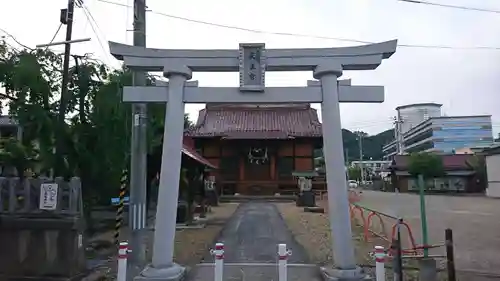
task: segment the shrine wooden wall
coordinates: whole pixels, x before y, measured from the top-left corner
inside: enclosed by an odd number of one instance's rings
[[[312,171],[314,168],[314,158],[313,160],[314,143],[310,141],[306,140],[290,140],[279,145],[277,151],[276,168],[280,179],[285,179],[292,178],[291,172],[295,171]]]
[[[314,150],[317,146],[317,140],[313,139],[296,139],[292,140],[267,141],[261,145],[268,147],[269,163],[271,170],[269,176],[269,180],[293,180],[292,171],[312,171],[314,168]],[[233,181],[242,180],[248,181],[252,179],[245,176],[246,152],[252,147],[251,142],[247,141],[231,140],[205,139],[197,139],[194,144],[201,155],[219,167],[218,176],[224,180],[231,180]]]

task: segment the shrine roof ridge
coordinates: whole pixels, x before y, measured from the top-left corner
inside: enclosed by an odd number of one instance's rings
[[[196,125],[185,131],[185,136],[196,137],[219,137],[233,139],[284,139],[298,137],[322,137],[322,132],[316,109],[309,107],[298,107],[266,108],[262,109],[252,108],[212,107],[208,106],[199,112],[198,118]]]

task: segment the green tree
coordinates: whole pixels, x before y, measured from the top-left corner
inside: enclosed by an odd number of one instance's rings
[[[424,245],[428,245],[428,233],[425,201],[426,179],[444,176],[445,172],[441,156],[432,153],[424,152],[419,153],[411,153],[409,160],[409,173],[414,177],[418,178],[419,184],[420,215],[421,223],[422,237],[422,241]],[[428,257],[428,249],[424,249],[424,257]]]
[[[409,166],[408,168],[411,175],[416,177],[420,175],[427,179],[432,178],[439,177],[444,175],[444,168],[441,156],[432,153],[424,152],[418,153],[411,153],[409,160]]]
[[[358,166],[354,167],[349,167],[348,170],[348,176],[350,180],[355,180],[360,181],[361,179],[361,171],[360,167],[356,167]]]
[[[0,98],[9,109],[9,113],[22,127],[22,141],[10,140],[1,144],[0,159],[4,164],[14,166],[19,170],[34,168],[42,174],[47,174],[55,168],[54,150],[56,137],[63,140],[64,146],[62,157],[64,165],[60,169],[60,174],[66,177],[80,176],[82,180],[82,190],[86,209],[95,204],[109,204],[109,198],[117,195],[123,170],[128,170],[130,161],[130,142],[132,114],[131,105],[122,102],[122,87],[132,85],[132,73],[126,69],[112,70],[100,62],[87,56],[73,56],[68,85],[68,95],[65,99],[65,105],[61,107],[60,95],[62,75],[62,59],[60,54],[56,54],[47,49],[15,49],[0,40],[0,85],[5,90],[0,93]],[[148,109],[148,147],[149,157],[161,147],[164,126],[165,104],[149,104]],[[158,164],[149,176],[148,183],[154,177],[159,169]],[[65,123],[58,122],[60,110],[64,111]],[[193,126],[186,114],[184,120],[185,127]],[[148,85],[154,84],[154,77],[148,77]]]
[[[15,169],[15,173],[12,174],[24,178],[26,171],[34,168],[34,165],[37,161],[37,153],[32,145],[26,146],[21,143],[21,142],[14,138],[9,138],[0,140],[0,165],[4,167],[11,167]]]
[[[485,157],[481,155],[474,155],[474,156],[467,160],[466,163],[470,168],[474,170],[475,174],[475,179],[476,179],[480,189],[484,191],[487,187],[488,178],[487,177],[487,169]]]
[[[9,108],[9,114],[22,126],[22,141],[18,143],[10,142],[3,144],[2,160],[16,167],[27,166],[36,159],[38,172],[45,174],[54,169],[54,148],[56,135],[64,141],[63,166],[60,173],[66,177],[80,176],[82,180],[84,203],[89,204],[99,202],[108,204],[111,194],[116,195],[122,171],[128,168],[130,144],[131,106],[121,102],[123,86],[132,84],[130,72],[122,70],[111,71],[101,63],[90,58],[74,56],[74,63],[71,68],[65,112],[65,121],[62,125],[58,120],[60,97],[62,60],[60,55],[44,50],[15,49],[0,41],[0,85],[5,90],[0,96]],[[163,128],[164,105],[153,106],[148,119],[150,129],[160,124]],[[28,152],[36,156],[22,157]],[[21,164],[17,159],[23,158],[25,162]]]

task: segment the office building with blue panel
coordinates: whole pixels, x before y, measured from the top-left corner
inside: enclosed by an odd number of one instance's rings
[[[494,142],[491,119],[491,115],[481,115],[479,116],[449,116],[431,117],[403,133],[403,153],[407,153],[429,151],[446,154],[454,153],[455,150],[463,148],[482,147],[488,147]],[[395,140],[382,148],[386,159],[390,159],[397,154],[397,145]]]

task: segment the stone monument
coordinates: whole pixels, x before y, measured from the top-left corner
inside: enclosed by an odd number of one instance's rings
[[[315,194],[312,188],[312,178],[318,175],[314,172],[305,173],[303,172],[294,172],[293,174],[297,179],[297,183],[299,191],[296,201],[296,205],[300,207],[315,207],[316,205],[315,199]]]

